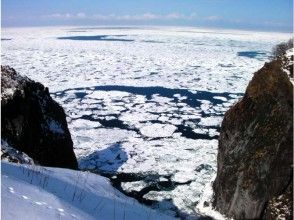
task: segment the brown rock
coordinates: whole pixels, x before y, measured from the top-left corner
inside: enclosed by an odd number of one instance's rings
[[[282,71],[282,61],[273,61],[270,63],[266,63],[262,69],[255,73],[253,78],[248,86],[244,97],[227,112],[222,123],[219,141],[219,148],[217,162],[218,169],[216,179],[213,186],[215,196],[213,204],[216,209],[227,216],[239,219],[254,219],[269,216],[271,203],[285,194],[288,188],[292,188],[293,138],[293,86],[286,73]],[[294,201],[291,196],[291,203]]]

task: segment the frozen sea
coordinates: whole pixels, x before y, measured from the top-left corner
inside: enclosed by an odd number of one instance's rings
[[[192,28],[166,27],[41,27],[37,28],[2,28],[2,64],[15,68],[18,72],[44,84],[48,87],[53,97],[64,107],[66,114],[80,168],[84,170],[90,170],[111,178],[114,186],[126,194],[136,198],[140,201],[173,216],[190,219],[203,214],[211,214],[201,205],[209,193],[210,185],[216,173],[217,140],[221,121],[226,110],[241,97],[254,72],[260,68],[270,57],[271,48],[276,44],[291,38],[290,34],[225,30],[211,30]]]

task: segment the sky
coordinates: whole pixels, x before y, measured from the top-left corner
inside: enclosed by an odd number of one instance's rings
[[[267,31],[288,32],[293,32],[293,0],[2,0],[1,7],[1,21],[2,27],[35,26],[56,26],[75,25],[82,26],[109,25],[120,26],[134,25],[183,26],[237,29],[243,29]]]

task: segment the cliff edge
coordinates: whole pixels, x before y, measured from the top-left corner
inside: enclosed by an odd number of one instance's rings
[[[33,159],[35,163],[46,166],[59,167],[77,169],[77,161],[73,149],[73,144],[67,124],[66,120],[66,116],[62,107],[50,97],[48,89],[41,84],[33,81],[26,77],[21,76],[13,69],[7,66],[1,66],[1,112],[2,116],[1,131],[1,139],[10,146],[26,154]]]
[[[260,70],[255,73],[247,88],[243,98],[226,112],[221,128],[217,161],[217,176],[213,184],[214,194],[213,206],[220,212],[228,217],[236,219],[292,219],[293,213],[293,196],[292,198],[293,184],[292,166],[293,162],[293,86],[284,68],[283,61],[279,59],[265,64]]]

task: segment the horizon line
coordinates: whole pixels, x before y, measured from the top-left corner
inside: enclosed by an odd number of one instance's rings
[[[238,31],[242,31],[268,33],[273,33],[290,34],[294,34],[294,28],[292,31],[280,30],[269,30],[249,28],[237,28],[221,27],[205,26],[201,26],[181,25],[145,25],[147,24],[142,25],[138,24],[139,25],[104,25],[100,24],[94,25],[83,25],[79,24],[75,25],[62,25],[58,24],[38,25],[20,25],[22,26],[15,25],[3,26],[1,23],[1,29],[12,28],[35,28],[58,27],[85,27],[89,28],[94,27],[139,27],[157,28],[155,27],[162,28],[172,28],[170,27],[179,28],[189,28],[215,30],[225,30]]]

